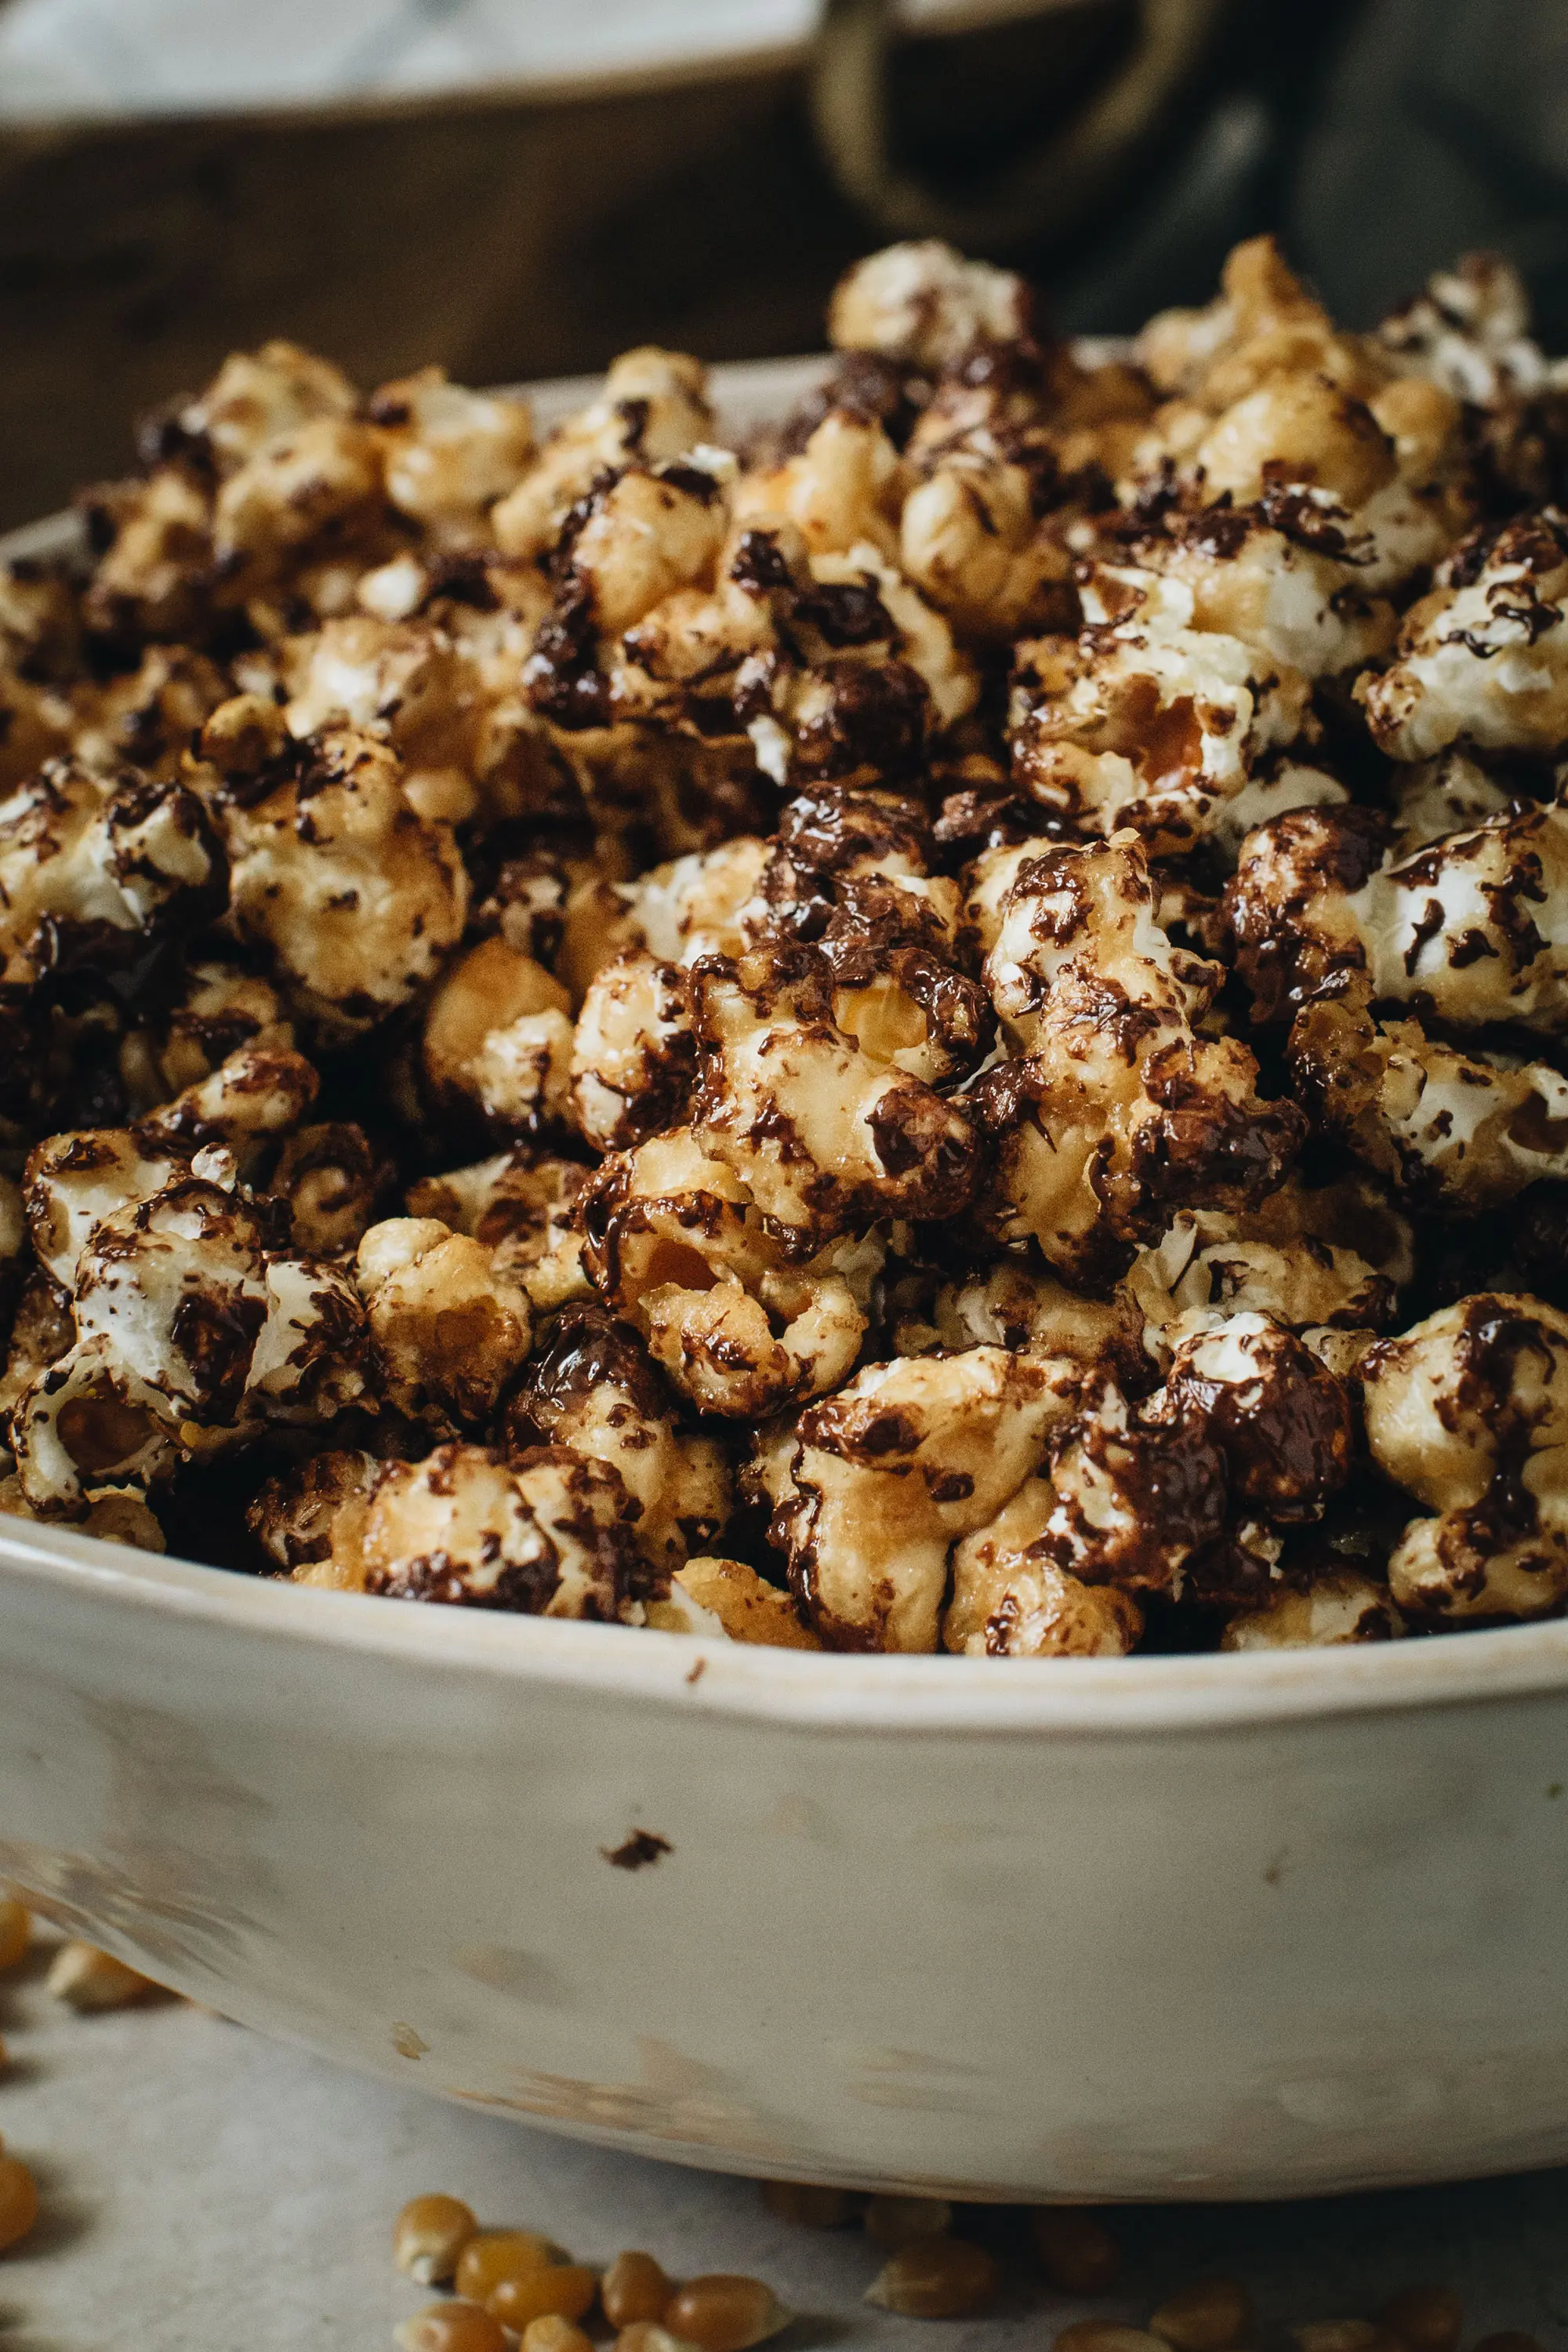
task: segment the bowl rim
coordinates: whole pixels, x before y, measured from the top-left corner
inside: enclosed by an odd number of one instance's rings
[[[430,1673],[568,1687],[607,1697],[775,1725],[919,1734],[1044,1737],[1210,1731],[1444,1706],[1516,1700],[1568,1689],[1568,1619],[1366,1644],[1247,1653],[1043,1660],[795,1651],[689,1634],[454,1607],[300,1586],[130,1549],[65,1528],[4,1517],[0,1522],[0,1628],[9,1594],[24,1587],[95,1610],[261,1637],[289,1652],[306,1646]]]
[[[9,1589],[58,1587],[70,1601],[267,1637],[291,1650],[304,1644],[441,1672],[572,1686],[601,1695],[766,1723],[866,1730],[1039,1738],[1193,1731],[1520,1698],[1568,1688],[1568,1619],[1367,1644],[1236,1654],[1043,1660],[795,1652],[699,1636],[451,1607],[305,1588],[133,1549],[64,1528],[0,1517],[0,1619]],[[715,363],[710,385],[730,428],[745,430],[818,381],[830,354]],[[68,509],[0,536],[0,558],[68,555],[80,544],[79,519]],[[532,400],[542,429],[597,394],[602,375],[541,380],[500,388]],[[1125,346],[1110,338],[1086,340],[1086,353],[1110,355]]]

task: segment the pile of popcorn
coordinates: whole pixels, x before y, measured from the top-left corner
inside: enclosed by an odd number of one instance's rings
[[[727,446],[695,359],[647,348],[616,360],[596,401],[540,442],[526,402],[419,373],[365,397],[327,362],[274,341],[142,426],[139,474],[86,495],[83,562],[0,570],[0,1510],[316,1586],[795,1646],[1032,1656],[1352,1643],[1554,1614],[1568,1601],[1568,367],[1542,356],[1509,268],[1471,257],[1369,334],[1341,331],[1263,238],[1235,251],[1214,302],[1153,319],[1124,356],[1094,360],[1045,332],[1017,277],[922,242],[859,263],[831,302],[832,362],[796,414]]]

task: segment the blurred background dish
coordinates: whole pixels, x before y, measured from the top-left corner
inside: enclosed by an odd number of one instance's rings
[[[226,351],[282,332],[321,349],[372,382],[436,355],[467,382],[579,371],[648,338],[717,358],[810,348],[828,288],[848,259],[887,234],[939,233],[1037,275],[1068,328],[1111,331],[1166,301],[1203,298],[1229,244],[1258,226],[1276,226],[1336,309],[1361,323],[1464,245],[1500,245],[1527,269],[1549,348],[1568,333],[1568,16],[1553,0],[1327,0],[1311,11],[1250,8],[1241,0],[0,0],[0,527],[58,505],[80,480],[123,466],[125,415],[207,377]]]

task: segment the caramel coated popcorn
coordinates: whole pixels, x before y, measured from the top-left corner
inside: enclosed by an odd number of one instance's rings
[[[419,371],[365,395],[332,364],[277,341],[144,424],[137,474],[84,493],[81,562],[0,568],[0,1510],[324,1589],[774,1645],[1029,1660],[1336,1645],[1541,1617],[1568,1608],[1568,1526],[1556,1492],[1568,1368],[1568,373],[1532,341],[1520,280],[1497,258],[1468,257],[1368,334],[1339,328],[1266,238],[1236,250],[1211,304],[1161,315],[1113,357],[1057,340],[1017,276],[927,240],[870,256],[833,296],[830,360],[796,411],[737,443],[697,359],[649,346],[620,356],[591,404],[543,435],[525,400]]]

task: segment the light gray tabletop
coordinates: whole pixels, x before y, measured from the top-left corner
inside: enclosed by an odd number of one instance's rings
[[[394,2323],[429,2298],[393,2272],[388,2238],[395,2211],[412,2193],[438,2188],[467,2199],[488,2224],[539,2227],[592,2263],[629,2244],[648,2247],[673,2274],[737,2269],[765,2276],[799,2316],[778,2352],[901,2345],[930,2352],[1044,2352],[1056,2327],[1091,2308],[1048,2295],[1018,2260],[1004,2307],[985,2323],[924,2324],[890,2318],[859,2301],[880,2259],[860,2232],[809,2233],[773,2219],[752,2184],[611,2153],[354,2075],[178,2003],[78,2018],[45,1995],[41,1965],[0,1979],[0,2023],[11,2057],[0,2078],[0,2134],[37,2173],[46,2211],[35,2236],[0,2262],[0,2352],[390,2352]],[[1469,2305],[1466,2341],[1503,2327],[1532,2330],[1554,2352],[1568,2344],[1568,2172],[1461,2188],[1277,2207],[1140,2209],[1114,2218],[1126,2252],[1125,2293],[1092,2307],[1100,2315],[1142,2319],[1162,2288],[1207,2270],[1238,2271],[1258,2296],[1265,2342],[1287,2323],[1364,2313],[1395,2287],[1420,2278],[1452,2284]],[[1000,2248],[1016,2223],[991,2220]]]

